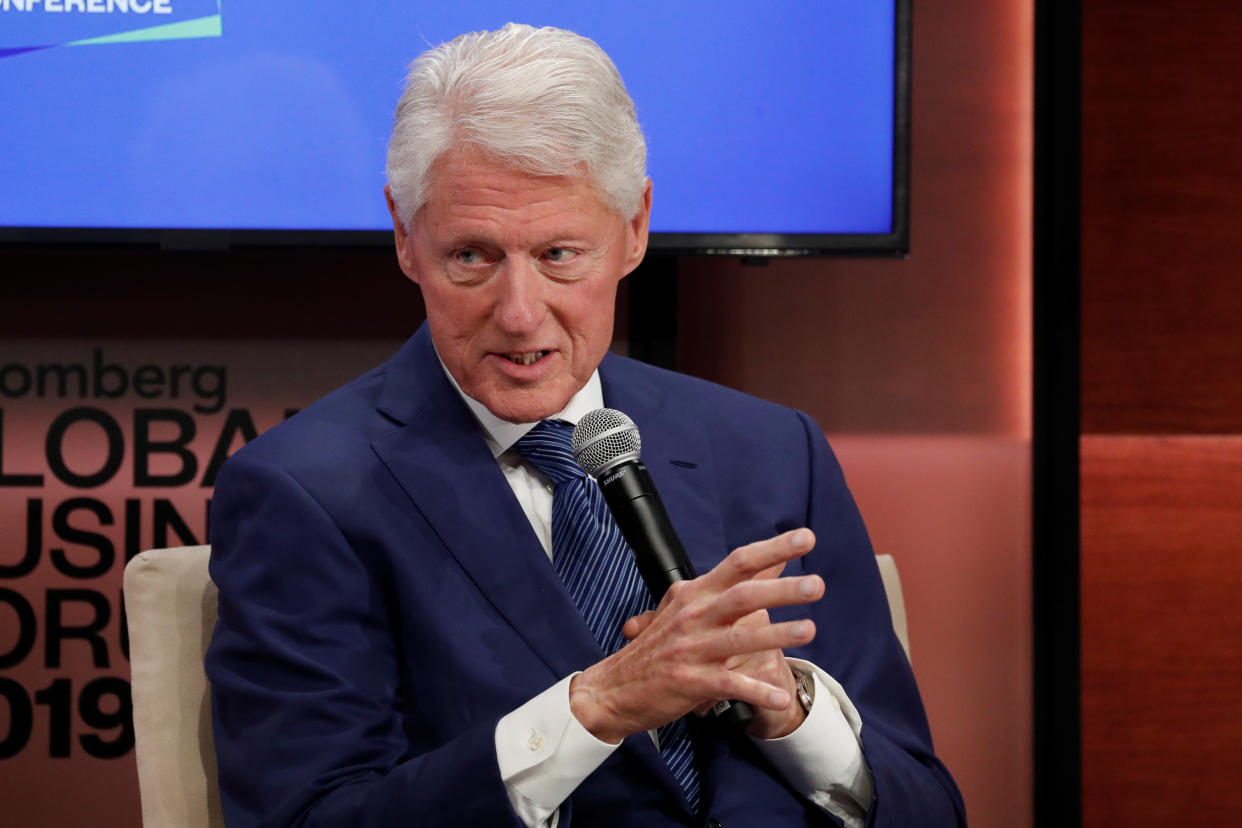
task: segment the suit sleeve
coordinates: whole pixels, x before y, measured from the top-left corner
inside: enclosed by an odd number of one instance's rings
[[[213,725],[224,816],[229,827],[272,826],[520,825],[512,812],[497,764],[494,736],[496,721],[484,722],[429,750],[413,751],[399,711],[404,700],[391,614],[398,611],[385,596],[382,566],[359,552],[322,504],[288,473],[240,455],[225,465],[213,500],[211,576],[219,588],[219,618],[205,663],[212,689]]]
[[[817,664],[840,682],[861,715],[863,752],[873,776],[875,797],[868,814],[867,826],[965,826],[964,804],[950,774],[934,754],[929,728],[910,664],[892,628],[887,600],[866,531],[838,464],[820,430],[806,415],[798,414],[806,436],[810,461],[806,524],[816,533],[817,546],[807,559],[807,567],[820,573],[826,584],[826,596],[811,608],[819,633],[810,645],[789,652]]]

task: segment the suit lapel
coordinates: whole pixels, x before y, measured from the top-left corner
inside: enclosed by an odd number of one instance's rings
[[[372,447],[481,592],[525,640],[557,679],[600,660],[601,652],[555,572],[489,449],[475,420],[443,374],[424,327],[391,364],[380,406],[381,413],[405,425]]]
[[[651,379],[651,374],[633,363],[608,356],[599,367],[605,404],[626,414],[637,424],[642,441],[642,456],[697,574],[708,572],[726,553],[719,505],[713,483],[716,479],[711,447],[701,429],[679,417]],[[683,790],[646,734],[635,734],[624,743],[688,809]],[[705,722],[703,726],[693,728],[698,746],[710,748],[710,740],[704,740],[715,724]],[[709,774],[703,773],[703,802],[706,806],[714,795]]]
[[[685,547],[697,574],[702,574],[714,567],[729,550],[725,546],[719,502],[716,493],[717,478],[712,448],[702,429],[674,410],[646,371],[636,368],[635,364],[608,356],[600,367],[605,404],[627,414],[637,425],[642,441],[642,458],[656,485],[675,529]]]

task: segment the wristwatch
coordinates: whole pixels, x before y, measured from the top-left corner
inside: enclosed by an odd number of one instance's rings
[[[814,682],[813,678],[809,679],[800,671],[790,666],[795,682],[795,690],[798,701],[805,713],[809,714],[814,700]]]

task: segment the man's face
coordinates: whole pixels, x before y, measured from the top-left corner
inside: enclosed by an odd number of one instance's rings
[[[407,234],[392,203],[398,259],[405,274],[421,287],[432,337],[441,358],[462,390],[505,421],[532,422],[554,415],[584,385],[605,354],[612,336],[617,283],[638,265],[645,253],[650,199],[649,182],[638,215],[627,221],[612,213],[584,178],[532,175],[504,166],[471,148],[456,148],[439,157],[429,173],[428,200],[415,215]]]

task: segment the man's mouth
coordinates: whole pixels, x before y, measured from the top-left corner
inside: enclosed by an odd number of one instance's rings
[[[539,351],[521,352],[504,354],[505,358],[516,364],[527,366],[534,364],[550,352],[544,350]]]

